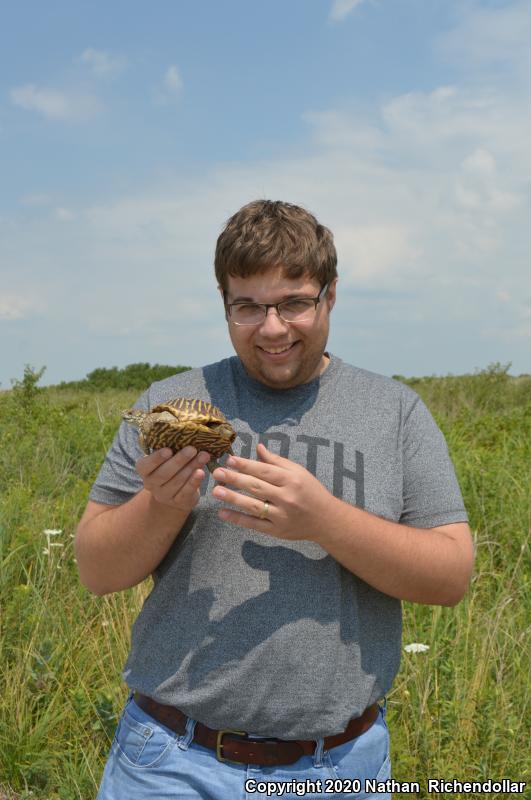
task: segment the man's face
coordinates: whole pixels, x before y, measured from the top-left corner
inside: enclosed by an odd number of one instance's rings
[[[285,389],[309,382],[320,375],[326,368],[328,361],[324,355],[329,332],[329,315],[335,301],[337,278],[331,282],[326,295],[317,306],[316,314],[306,320],[288,323],[281,319],[274,308],[268,309],[268,314],[260,324],[239,327],[229,320],[229,332],[233,346],[250,376],[272,388]],[[316,281],[305,277],[293,280],[285,277],[281,268],[274,268],[265,273],[247,278],[228,277],[227,304],[243,300],[258,303],[278,303],[290,296],[316,297],[322,288]],[[283,354],[273,355],[268,352],[290,345],[290,349]]]

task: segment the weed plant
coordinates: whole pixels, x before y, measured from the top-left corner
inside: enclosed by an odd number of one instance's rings
[[[120,673],[128,653],[130,628],[151,586],[151,579],[132,589],[100,598],[90,594],[79,582],[72,541],[91,487],[118,425],[120,410],[135,401],[139,390],[108,389],[98,394],[91,388],[37,388],[40,374],[27,366],[23,379],[0,397],[0,687],[0,799],[92,800],[95,796],[114,730],[128,693]],[[446,436],[470,518],[477,553],[475,573],[465,599],[453,609],[404,603],[404,645],[415,641],[430,646],[426,652],[403,653],[401,668],[388,699],[394,779],[419,781],[422,792],[402,795],[427,799],[427,778],[478,780],[510,778],[529,781],[528,731],[529,663],[529,494],[531,377],[510,378],[507,367],[496,364],[473,375],[404,379],[423,397]]]

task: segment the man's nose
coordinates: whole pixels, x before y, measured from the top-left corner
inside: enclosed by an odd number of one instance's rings
[[[266,330],[270,332],[274,332],[278,330],[284,330],[288,323],[281,318],[276,308],[272,307],[266,309],[266,315],[261,325],[261,330]]]

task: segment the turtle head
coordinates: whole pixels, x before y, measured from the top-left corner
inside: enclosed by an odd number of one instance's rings
[[[232,444],[232,443],[236,438],[236,433],[230,424],[226,423],[222,423],[216,429],[219,434],[225,439]]]
[[[147,415],[147,412],[137,409],[131,409],[122,411],[122,419],[140,429],[143,421]]]

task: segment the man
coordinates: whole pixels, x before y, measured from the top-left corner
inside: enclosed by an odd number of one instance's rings
[[[133,627],[131,651],[122,674],[131,690],[116,732],[98,795],[99,800],[164,798],[317,797],[371,796],[375,789],[364,781],[390,778],[389,738],[382,700],[399,669],[401,642],[401,600],[454,606],[466,591],[473,565],[473,548],[462,498],[442,434],[419,396],[402,383],[349,365],[326,350],[330,316],[336,299],[337,259],[332,236],[308,211],[283,202],[255,201],[231,217],[216,244],[215,269],[235,356],[152,384],[135,405],[144,409],[179,395],[202,399],[220,407],[238,433],[235,453],[205,481],[207,454],[188,447],[174,455],[165,449],[142,456],[135,428],[122,424],[95,483],[75,541],[81,582],[98,595],[130,588],[152,574],[155,584]]]

